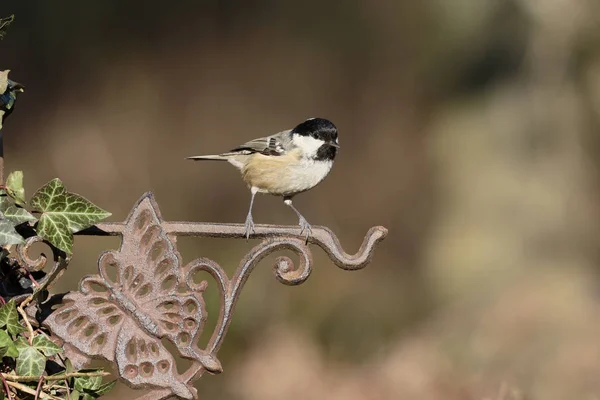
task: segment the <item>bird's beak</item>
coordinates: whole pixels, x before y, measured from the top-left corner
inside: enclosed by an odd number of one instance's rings
[[[334,142],[329,142],[328,144],[331,146],[339,149],[340,147],[340,145]]]

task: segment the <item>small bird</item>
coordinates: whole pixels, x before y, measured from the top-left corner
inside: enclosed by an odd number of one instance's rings
[[[310,118],[290,130],[286,130],[269,136],[254,139],[225,153],[214,155],[207,155],[186,157],[193,160],[210,160],[227,161],[240,170],[243,179],[250,189],[251,193],[250,207],[245,222],[245,233],[247,240],[254,229],[254,224],[252,216],[252,209],[256,193],[265,193],[283,197],[284,203],[294,211],[299,219],[300,233],[306,232],[307,242],[311,231],[311,226],[298,210],[292,205],[292,198],[297,194],[310,190],[322,181],[327,176],[331,169],[339,147],[337,127],[327,119],[319,118]]]

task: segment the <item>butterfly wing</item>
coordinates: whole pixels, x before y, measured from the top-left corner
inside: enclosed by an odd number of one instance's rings
[[[133,387],[145,387],[170,388],[174,394],[186,399],[194,399],[193,389],[176,379],[177,373],[175,360],[159,339],[148,334],[136,324],[134,320],[118,307],[117,303],[111,301],[110,288],[101,277],[88,277],[83,280],[80,288],[82,292],[75,292],[66,296],[61,308],[49,316],[46,322],[53,332],[85,356],[90,357],[99,357],[117,363],[120,375]]]
[[[98,276],[90,276],[83,279],[80,284],[80,291],[72,292],[64,297],[62,306],[50,315],[44,322],[51,329],[54,334],[72,345],[84,354],[94,357],[102,357],[110,361],[114,361],[114,349],[120,332],[127,317],[123,311],[110,298],[110,289],[106,282]]]
[[[181,258],[171,239],[161,225],[161,218],[151,201],[147,199],[136,208],[129,219],[124,233],[122,246],[119,252],[109,252],[104,254],[99,261],[101,273],[109,276],[108,269],[112,267],[117,269],[120,292],[116,299],[124,309],[130,309],[133,317],[148,333],[161,338],[165,337],[175,344],[182,356],[200,361],[210,371],[219,372],[221,367],[215,357],[204,353],[196,347],[196,343],[205,323],[207,315],[203,298],[204,286],[194,284],[188,279],[189,271],[181,266]]]
[[[195,389],[177,379],[176,361],[171,353],[167,350],[159,339],[139,330],[135,323],[131,320],[127,320],[123,325],[123,329],[120,331],[115,354],[120,375],[133,387],[151,387],[162,388],[169,387],[175,395],[185,399],[195,399]]]

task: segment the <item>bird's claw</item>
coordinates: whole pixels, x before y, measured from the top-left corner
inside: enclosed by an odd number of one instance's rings
[[[310,224],[302,217],[301,217],[299,221],[299,225],[301,228],[300,234],[303,234],[301,233],[306,232],[305,244],[307,244],[311,233],[312,233],[312,228]]]
[[[248,215],[245,222],[245,230],[246,228],[245,235],[247,240],[248,240],[251,232],[252,230],[252,233],[255,233],[255,227],[252,216],[249,213]]]

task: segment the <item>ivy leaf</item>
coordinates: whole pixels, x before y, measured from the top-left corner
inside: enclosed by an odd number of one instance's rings
[[[5,185],[7,194],[12,197],[15,201],[15,203],[22,206],[25,205],[25,191],[23,185],[23,171],[15,171],[10,173],[6,180],[6,184]]]
[[[55,215],[51,217],[45,217],[43,214],[38,224],[37,223],[36,231],[39,236],[49,241],[53,245],[59,249],[70,255],[72,254],[73,240],[73,235],[69,229],[68,219],[66,217],[59,215]]]
[[[45,369],[46,359],[40,352],[33,347],[27,345],[26,347],[19,349],[19,355],[16,361],[16,371],[17,375],[26,376],[35,376],[37,377],[42,375]]]
[[[102,385],[102,376],[85,376],[81,377],[76,377],[74,380],[74,388],[81,392],[91,391],[95,391],[99,389]],[[78,372],[102,372],[102,370],[81,370]]]
[[[66,360],[65,358],[65,363],[66,373],[71,373],[76,371],[76,370],[73,366],[71,361],[67,358]]]
[[[24,243],[24,239],[21,235],[17,233],[12,222],[8,220],[0,220],[0,246],[12,244],[19,244]]]
[[[0,308],[0,328],[7,326],[6,327],[7,331],[12,335],[15,335],[26,330],[25,328],[18,323],[18,314],[14,300],[11,300]]]
[[[9,205],[3,212],[5,218],[6,218],[15,225],[18,225],[23,223],[37,220],[37,218],[23,208],[20,208],[13,205]]]
[[[74,233],[91,226],[112,214],[95,205],[85,198],[77,194],[68,192],[67,191],[60,179],[56,178],[38,190],[31,199],[31,204],[34,209],[43,213],[43,217],[53,218],[55,216],[59,216],[63,217],[67,220],[70,231]]]
[[[24,209],[16,206],[11,198],[5,190],[0,190],[0,221],[8,221],[13,227],[22,223],[37,220],[37,218]],[[22,237],[19,242],[19,237],[15,238],[16,232],[8,226],[10,224],[4,224],[1,230],[10,236],[4,239],[0,238],[0,245],[7,244],[18,244],[23,242]],[[14,243],[7,243],[12,241]]]
[[[29,344],[28,342],[24,337],[20,336],[14,341],[14,343],[16,347],[19,352],[31,346]]]
[[[12,339],[4,329],[0,329],[0,347],[7,347],[12,344],[14,345],[13,341]]]
[[[72,254],[73,234],[93,225],[112,214],[98,207],[82,196],[67,191],[60,179],[56,178],[51,181],[38,190],[33,196],[30,203],[35,210],[42,212],[39,222],[36,229],[37,233],[56,247],[64,251],[68,254]]]
[[[49,357],[53,355],[58,354],[64,350],[45,336],[40,334],[33,338],[32,343],[33,347],[44,354],[45,356]]]
[[[74,392],[78,393],[81,399],[95,399],[109,392],[115,385],[117,381],[113,381],[102,384],[103,376],[86,376],[82,377],[75,377],[73,386],[74,390],[71,394]],[[78,372],[90,372],[95,373],[104,371],[101,369],[85,369]]]
[[[4,356],[7,357],[9,357],[15,359],[18,357],[18,351],[16,347],[17,346],[11,345],[13,346],[8,346],[7,350]]]
[[[97,396],[101,396],[106,394],[116,385],[117,381],[118,380],[114,380],[110,382],[108,382],[100,386],[95,392],[95,393]]]
[[[16,358],[18,355],[18,351],[13,341],[9,335],[5,330],[0,330],[0,358],[7,356],[8,357]]]
[[[0,209],[3,213],[12,203],[12,202],[6,193],[6,191],[4,190],[0,190]]]

